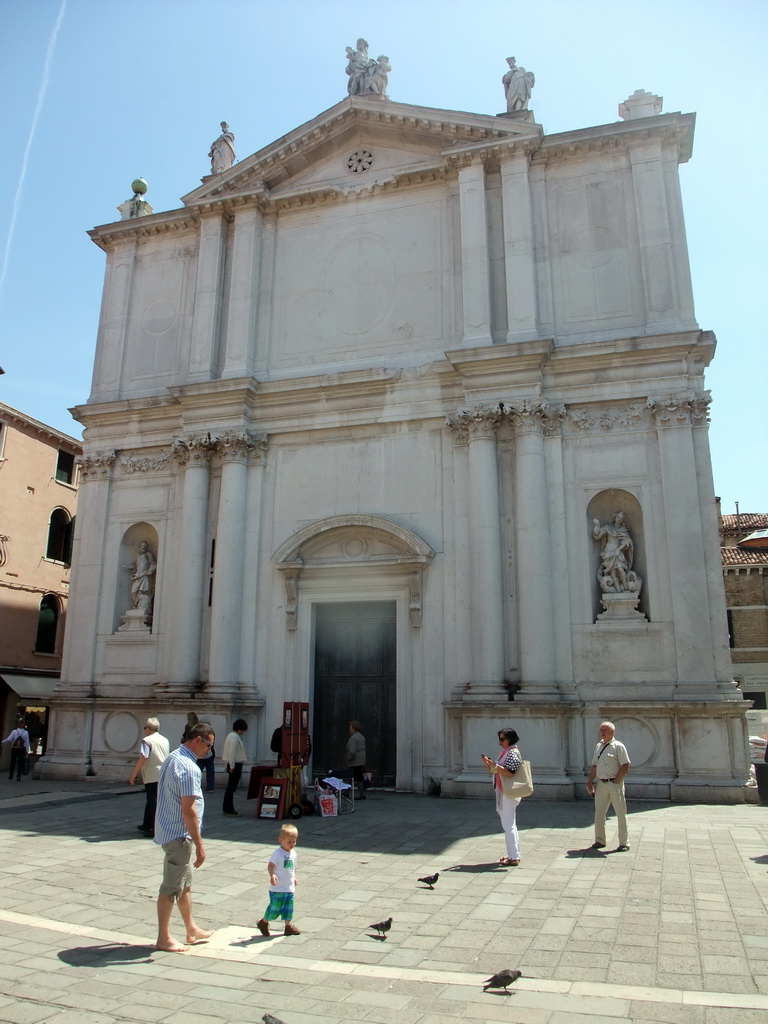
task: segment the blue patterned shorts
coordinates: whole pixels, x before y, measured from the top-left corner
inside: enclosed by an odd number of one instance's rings
[[[294,894],[282,892],[270,892],[270,901],[263,917],[268,921],[273,921],[281,918],[285,921],[292,921],[294,913]]]

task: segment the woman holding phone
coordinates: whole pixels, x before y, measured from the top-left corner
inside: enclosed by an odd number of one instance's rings
[[[495,794],[497,811],[500,817],[506,845],[506,855],[500,858],[499,863],[505,867],[517,867],[521,863],[519,839],[516,823],[516,811],[521,798],[511,798],[506,796],[502,787],[501,777],[512,777],[522,765],[522,759],[517,745],[519,740],[518,734],[513,728],[499,730],[498,737],[501,747],[499,754],[495,761],[486,755],[482,755],[483,762],[492,776]]]

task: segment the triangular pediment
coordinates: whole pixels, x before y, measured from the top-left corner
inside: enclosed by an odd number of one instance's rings
[[[345,100],[225,171],[205,178],[201,186],[181,199],[186,206],[204,204],[238,195],[260,193],[274,196],[298,189],[314,189],[326,187],[343,191],[386,181],[397,175],[443,166],[455,155],[486,146],[499,146],[541,139],[542,127],[528,120],[431,108],[380,100],[353,97]]]

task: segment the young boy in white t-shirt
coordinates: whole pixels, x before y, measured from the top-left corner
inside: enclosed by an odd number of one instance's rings
[[[270,858],[268,869],[270,880],[269,892],[270,896],[269,904],[262,919],[257,922],[257,927],[264,936],[270,936],[269,922],[281,919],[285,922],[284,935],[300,935],[300,930],[293,925],[296,860],[296,846],[298,838],[298,830],[294,825],[286,824],[281,826],[278,838],[279,845]]]

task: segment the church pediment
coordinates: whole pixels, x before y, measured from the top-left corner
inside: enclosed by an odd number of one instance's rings
[[[345,100],[256,153],[218,174],[207,177],[200,187],[181,199],[188,206],[257,193],[275,196],[296,190],[328,187],[343,192],[390,180],[397,175],[448,166],[454,156],[485,146],[502,146],[541,139],[541,127],[533,122],[489,115],[440,110],[412,105],[354,97]]]

